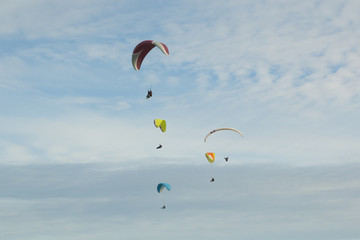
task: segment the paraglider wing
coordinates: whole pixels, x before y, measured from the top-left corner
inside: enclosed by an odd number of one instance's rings
[[[225,130],[229,130],[234,131],[238,133],[243,137],[243,134],[238,130],[233,128],[229,128],[228,127],[224,128],[221,128],[213,130],[207,134],[205,138],[204,139],[205,144],[207,139],[211,134],[212,134],[218,131]]]
[[[154,122],[154,124],[156,128],[160,128],[162,132],[165,132],[166,130],[166,121],[161,119],[155,119]]]
[[[145,40],[137,45],[133,51],[132,58],[132,64],[135,70],[139,71],[141,66],[142,62],[148,53],[156,46],[166,55],[169,55],[169,51],[167,46],[164,44],[156,41],[150,40]]]
[[[205,154],[206,157],[209,162],[212,163],[215,161],[215,153],[209,152]]]
[[[157,186],[157,190],[160,194],[162,192],[165,187],[169,192],[171,189],[171,188],[170,184],[166,183],[159,183]]]

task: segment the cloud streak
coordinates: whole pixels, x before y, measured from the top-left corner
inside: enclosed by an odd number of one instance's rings
[[[292,235],[297,239],[313,238],[322,239],[350,239],[356,237],[359,233],[355,224],[358,220],[358,193],[359,186],[357,176],[358,164],[318,167],[295,168],[291,167],[246,165],[241,167],[219,168],[215,171],[216,180],[213,184],[208,182],[210,172],[205,170],[206,166],[192,167],[164,167],[159,165],[132,170],[108,171],[104,167],[116,168],[121,165],[116,164],[108,165],[72,165],[6,167],[2,169],[2,176],[9,180],[2,182],[1,205],[5,207],[1,214],[8,217],[2,228],[8,231],[2,231],[3,236],[13,240],[25,233],[31,239],[51,235],[56,238],[81,239],[95,239],[100,235],[110,238],[132,236],[136,239],[142,239],[146,236],[164,238],[215,239],[222,237],[255,237],[259,239],[287,239]],[[172,191],[161,196],[156,191],[156,185],[163,177],[172,183]],[[164,212],[160,208],[164,200],[169,208]],[[12,231],[15,221],[18,231]],[[187,173],[184,175],[173,174],[176,172]],[[137,201],[138,197],[145,201]],[[337,180],[342,177],[342,183]],[[144,231],[135,231],[140,228]]]

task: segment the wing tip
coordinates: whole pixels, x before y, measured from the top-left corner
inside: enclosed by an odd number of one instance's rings
[[[156,41],[152,41],[152,44],[156,45],[165,55],[169,56],[169,50],[167,46],[168,45],[166,45],[163,43]]]

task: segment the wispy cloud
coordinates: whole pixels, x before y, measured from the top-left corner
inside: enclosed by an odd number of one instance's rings
[[[0,186],[2,190],[0,196],[0,234],[5,240],[45,238],[49,236],[65,239],[153,239],[354,239],[359,236],[358,175],[359,152],[360,62],[359,56],[360,22],[358,15],[359,3],[355,1],[221,1],[180,1],[176,2],[150,1],[65,1],[53,3],[46,1],[12,1],[4,0],[0,9],[0,62]],[[131,53],[136,44],[144,39],[152,39],[166,43],[170,50],[169,57],[154,48],[144,61],[141,71],[132,70]],[[230,126],[244,132],[245,138],[225,133],[218,134],[205,144],[203,139],[210,130]],[[160,181],[170,181],[174,190],[160,196],[153,187]],[[165,134],[153,126],[154,118],[166,119],[168,128]],[[216,153],[216,162],[210,165],[203,156],[208,150]],[[148,88],[153,89],[153,98],[145,99]],[[164,202],[169,205],[165,212],[159,209]],[[208,181],[212,175],[217,179],[213,184]],[[231,157],[228,163],[222,159],[226,156]],[[161,143],[163,149],[155,149]]]

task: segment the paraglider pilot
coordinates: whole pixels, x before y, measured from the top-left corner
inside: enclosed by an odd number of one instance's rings
[[[160,143],[159,146],[155,148],[158,149],[162,148],[162,145]]]
[[[166,207],[164,204],[161,209],[165,209]]]
[[[152,97],[152,90],[151,89],[149,90],[148,91],[146,98],[147,99],[151,97]]]
[[[229,157],[226,157],[224,158],[226,162],[228,161]]]
[[[213,178],[211,178],[210,182],[214,182],[216,180]]]

